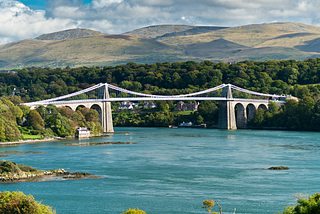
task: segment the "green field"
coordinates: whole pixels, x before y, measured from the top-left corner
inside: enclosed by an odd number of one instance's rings
[[[195,111],[177,111],[176,114],[179,115],[189,115]]]
[[[41,139],[44,137],[40,135],[35,135],[23,134],[22,137],[22,139],[28,140],[33,139]]]

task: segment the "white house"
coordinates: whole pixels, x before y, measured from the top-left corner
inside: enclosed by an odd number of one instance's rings
[[[150,101],[151,102],[146,102],[148,101],[144,102],[144,103],[143,107],[146,108],[156,108],[157,107],[155,103]]]
[[[76,131],[75,137],[76,136],[78,138],[86,138],[90,137],[90,130],[89,130],[85,127],[79,127]]]
[[[123,101],[122,103],[121,101],[120,107],[119,105],[118,109],[124,109],[131,110],[135,107],[134,106],[138,105],[136,103],[129,101]]]

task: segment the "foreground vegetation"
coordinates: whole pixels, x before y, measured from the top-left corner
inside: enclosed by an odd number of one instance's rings
[[[51,207],[41,204],[41,202],[35,201],[32,195],[26,195],[19,191],[15,192],[7,192],[0,192],[0,213],[6,214],[13,213],[27,214],[31,213],[38,214],[50,214],[57,213]],[[295,205],[285,207],[283,212],[279,212],[278,214],[318,214],[320,211],[320,193],[316,193],[311,196],[307,197],[300,197]],[[219,214],[222,214],[222,208],[217,201],[211,199],[209,200],[204,200],[203,203],[204,206],[202,208],[206,209],[206,211],[212,214],[218,214],[218,212],[212,211],[215,204],[219,207]],[[120,214],[148,214],[138,208],[130,209]],[[232,212],[235,213],[236,209]]]
[[[52,214],[56,213],[51,207],[41,204],[41,202],[35,201],[33,196],[32,195],[28,195],[28,196],[19,191],[15,192],[15,191],[11,193],[11,192],[6,191],[4,192],[0,192],[0,213],[7,214],[15,213],[24,214]]]

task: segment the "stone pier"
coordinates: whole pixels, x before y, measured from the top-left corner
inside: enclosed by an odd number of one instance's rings
[[[262,100],[234,99],[232,93],[230,83],[223,88],[222,97],[229,99],[225,101],[220,101],[219,112],[218,129],[226,129],[230,130],[235,129],[244,129],[248,128],[248,120],[253,120],[255,112],[258,108],[268,109],[268,100]]]
[[[101,124],[104,129],[104,132],[114,132],[113,125],[112,115],[111,106],[111,102],[102,102],[101,120]],[[109,97],[109,94],[107,85],[106,83],[104,87],[101,87],[103,97],[101,98],[106,99],[110,98]]]
[[[228,101],[220,101],[219,112],[218,128],[221,129],[237,129],[235,116],[234,109],[232,102]],[[227,85],[227,86],[223,88],[222,93],[222,97],[225,97],[229,99],[232,99],[231,85]]]

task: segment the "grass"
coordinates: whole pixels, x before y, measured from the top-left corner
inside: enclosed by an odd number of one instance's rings
[[[22,137],[22,139],[28,140],[29,139],[42,139],[43,137],[44,136],[36,135],[23,134]]]
[[[176,114],[179,115],[189,115],[195,111],[177,111]]]

